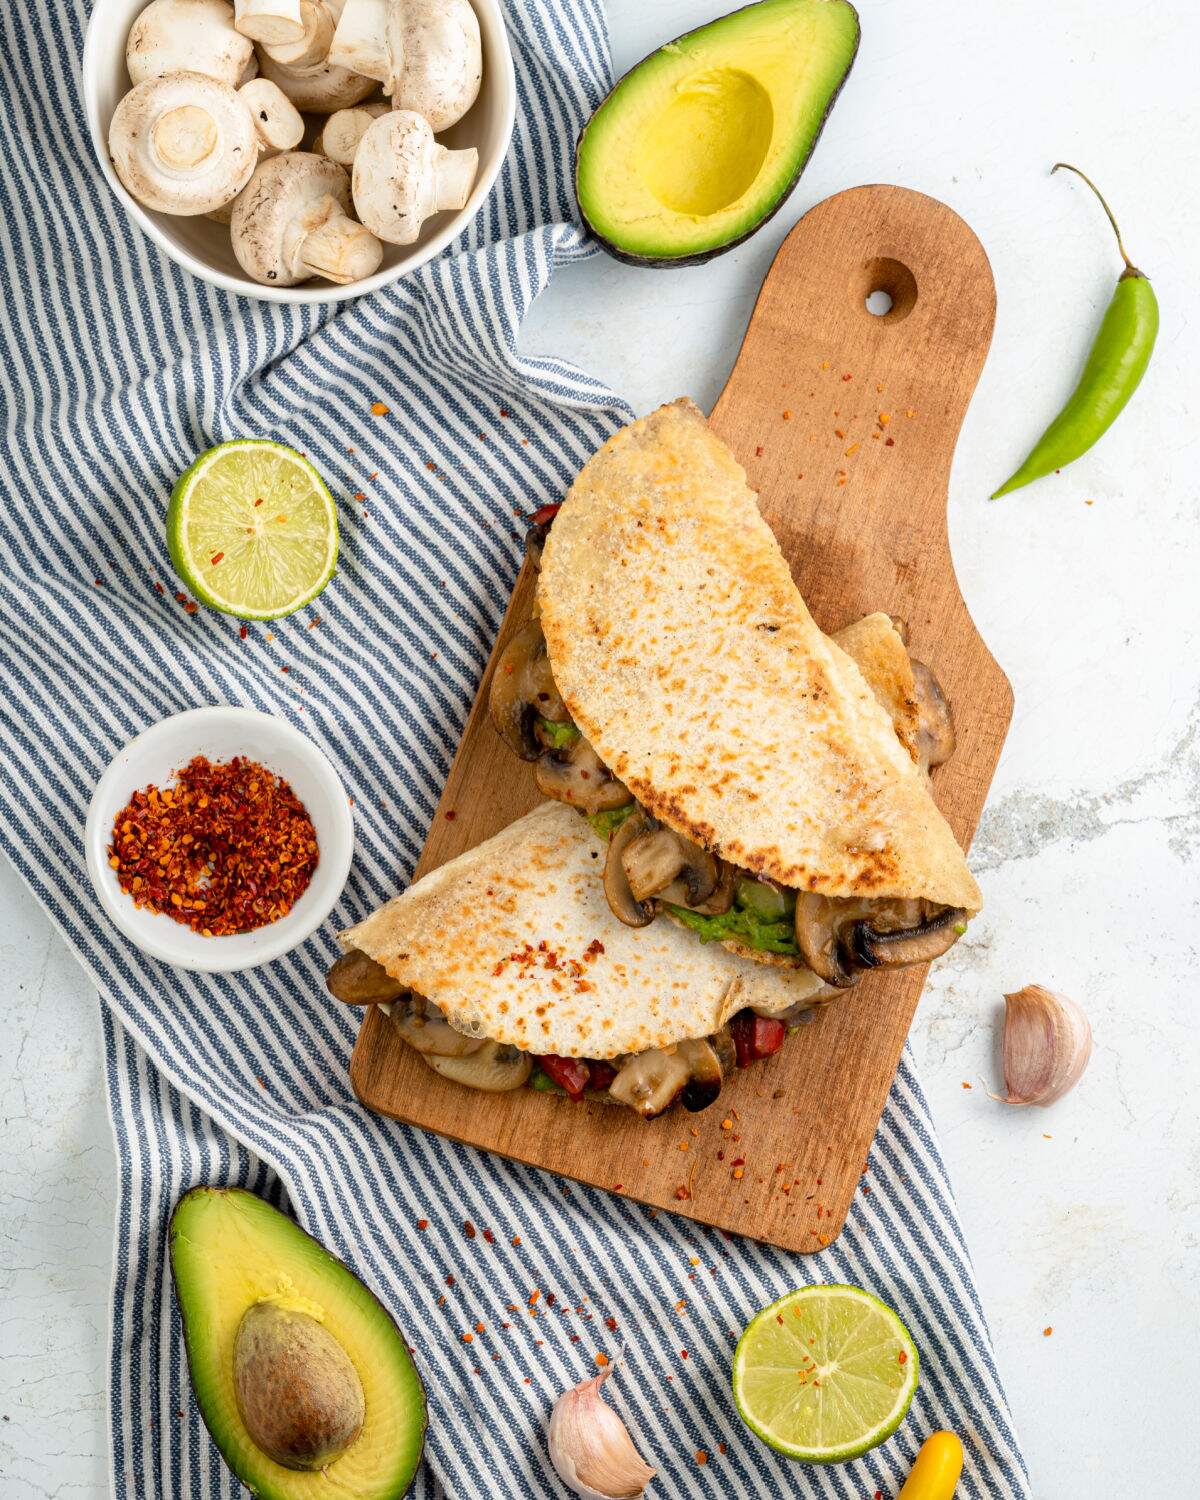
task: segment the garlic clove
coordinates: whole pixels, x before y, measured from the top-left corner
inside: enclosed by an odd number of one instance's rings
[[[619,1414],[604,1401],[599,1388],[615,1367],[609,1365],[596,1376],[565,1392],[556,1402],[549,1421],[548,1436],[549,1456],[556,1472],[568,1488],[586,1500],[636,1500],[656,1473],[639,1455]]]
[[[1005,997],[1006,1007],[1003,1047],[1006,1094],[992,1096],[1013,1106],[1048,1106],[1061,1098],[1077,1084],[1091,1056],[1093,1043],[1091,1026],[1081,1007],[1071,998],[1039,985],[1030,985]]]

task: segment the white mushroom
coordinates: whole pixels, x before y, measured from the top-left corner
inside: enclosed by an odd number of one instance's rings
[[[417,241],[423,222],[436,211],[461,209],[465,205],[478,167],[477,149],[451,150],[436,142],[430,124],[418,114],[405,110],[394,110],[374,121],[361,140],[353,164],[353,197],[358,216],[379,238],[402,246]]]
[[[234,87],[252,77],[256,68],[253,43],[234,28],[234,9],[226,0],[153,0],[134,20],[126,41],[126,67],[133,85],[180,71],[198,73]]]
[[[316,275],[343,285],[373,274],[381,262],[383,247],[369,230],[349,217],[350,197],[348,174],[338,164],[309,153],[291,152],[263,161],[235,206],[231,228],[233,252],[244,271],[256,281],[271,286],[290,286]]]
[[[333,9],[323,0],[301,0],[300,7],[302,26],[299,36],[284,43],[260,43],[262,51],[274,61],[293,67],[306,67],[325,62],[327,58],[337,22],[337,17]]]
[[[264,50],[259,58],[262,75],[277,84],[298,109],[308,112],[326,114],[358,104],[377,88],[376,80],[334,65],[327,58],[306,66],[294,66],[279,62]]]
[[[469,0],[346,0],[330,51],[330,61],[381,81],[396,109],[412,110],[424,116],[437,133],[464,117],[478,95],[482,76],[482,54],[479,24]]]
[[[279,87],[266,78],[257,78],[239,88],[238,94],[250,111],[256,132],[260,139],[264,152],[277,153],[291,150],[300,144],[304,133],[304,122],[300,113]]]
[[[312,146],[312,151],[346,167],[351,166],[362,138],[375,120],[390,111],[391,105],[382,101],[364,103],[353,108],[336,111],[328,117]]]
[[[207,213],[231,201],[249,181],[259,156],[260,144],[251,112],[235,90],[201,74],[184,72],[139,83],[117,106],[109,129],[109,150],[118,176],[130,194],[152,209],[169,214],[189,216]]]
[[[239,33],[255,42],[267,45],[277,45],[297,42],[304,32],[300,0],[234,0],[235,26]]]

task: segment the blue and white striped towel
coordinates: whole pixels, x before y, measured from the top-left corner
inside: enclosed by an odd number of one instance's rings
[[[410,875],[520,562],[520,513],[561,495],[580,464],[632,412],[613,394],[572,367],[516,352],[522,316],[558,266],[593,252],[572,218],[571,142],[608,85],[608,44],[599,0],[509,0],[520,100],[515,145],[484,213],[448,254],[400,285],[336,309],[289,308],[230,298],[181,273],[130,226],[92,161],[78,99],[84,0],[35,0],[0,12],[5,293],[0,311],[4,497],[0,562],[0,836],[5,850],[99,987],[109,1099],[120,1164],[111,1354],[113,1488],[122,1500],[236,1495],[190,1396],[163,1252],[171,1204],[194,1183],[245,1184],[290,1209],[376,1290],[413,1341],[432,1407],[420,1496],[561,1496],[546,1457],[542,1425],[555,1394],[593,1369],[596,1348],[626,1343],[629,1364],[611,1392],[661,1471],[654,1493],[674,1497],[801,1494],[835,1500],[894,1494],[923,1436],[946,1425],[967,1438],[966,1496],[1021,1500],[1029,1493],[959,1224],[921,1090],[905,1058],[870,1159],[870,1185],[836,1244],[812,1259],[737,1240],[364,1113],[346,1083],[356,1021],[322,986],[336,931],[388,898]],[[211,701],[254,705],[289,719],[326,749],[356,800],[357,860],[333,921],[297,954],[241,977],[193,977],[140,956],[108,924],[89,890],[80,838],[91,787],[119,745],[161,716]],[[875,1289],[900,1311],[922,1350],[922,1383],[910,1418],[893,1440],[853,1466],[814,1472],[775,1458],[740,1426],[726,1379],[733,1334],[761,1304],[808,1280],[849,1280]],[[245,434],[270,435],[310,452],[341,499],[342,563],[318,605],[269,629],[179,607],[164,544],[163,507],[174,478],[205,445]],[[505,1318],[539,1286],[545,1316]],[[479,1318],[488,1330],[468,1345],[458,1336]],[[495,1236],[464,1237],[466,1219]]]

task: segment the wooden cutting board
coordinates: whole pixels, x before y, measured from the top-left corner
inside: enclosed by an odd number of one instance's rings
[[[956,584],[946,536],[947,486],[956,439],[989,346],[996,307],[988,258],[971,230],[945,204],[897,186],[868,186],[837,194],[811,210],[787,236],[766,278],[733,372],[712,413],[713,426],[741,460],[816,620],[828,632],[876,609],[908,619],[913,653],[933,666],[955,708],[957,753],[934,777],[935,797],[964,845],[973,836],[1011,717],[1012,690],[973,626]],[[350,1064],[353,1087],[364,1104],[388,1115],[716,1226],[802,1252],[817,1251],[839,1233],[860,1179],[924,981],[924,968],[870,976],[787,1042],[780,1055],[734,1076],[714,1107],[696,1116],[677,1109],[649,1123],[622,1109],[523,1090],[513,1095],[478,1095],[439,1078],[395,1036],[382,1013],[368,1011]],[[488,666],[416,874],[423,874],[507,825],[538,801],[530,769],[516,762],[491,729],[487,713]],[[530,612],[532,579],[524,569],[492,656]],[[867,311],[866,298],[881,290],[893,300],[883,317]]]

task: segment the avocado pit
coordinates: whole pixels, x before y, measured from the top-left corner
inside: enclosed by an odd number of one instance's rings
[[[320,1470],[336,1460],[356,1442],[365,1421],[365,1398],[360,1377],[342,1345],[311,1315],[267,1300],[251,1304],[240,1322],[234,1344],[234,1387],[241,1418],[253,1442],[275,1462],[294,1470]]]

